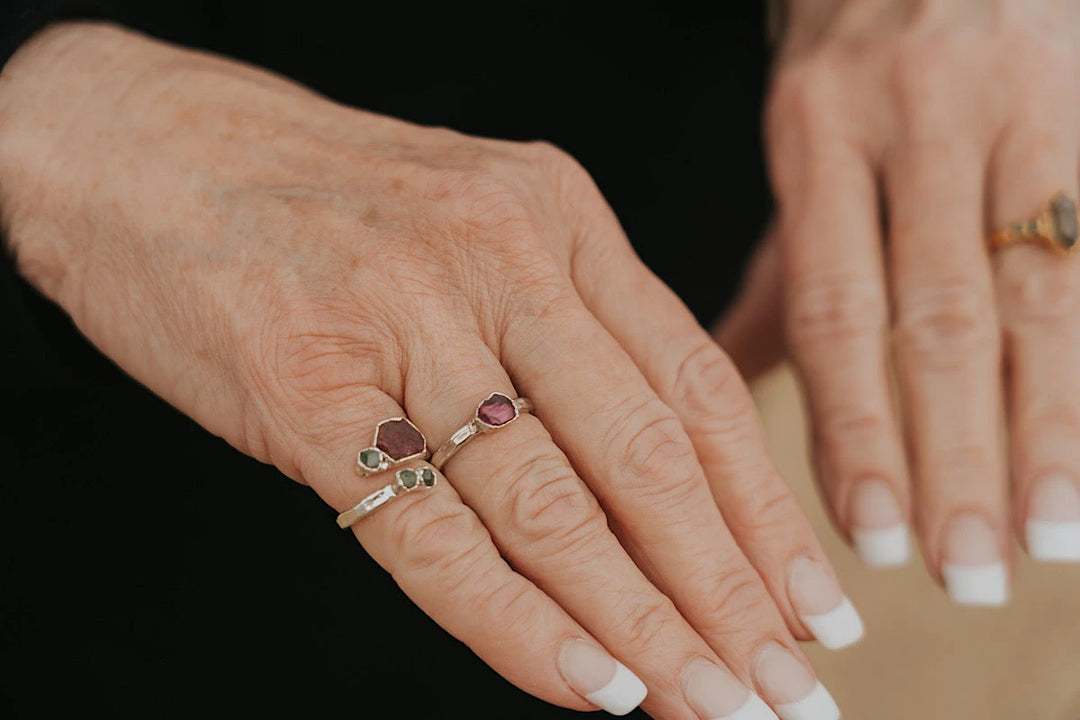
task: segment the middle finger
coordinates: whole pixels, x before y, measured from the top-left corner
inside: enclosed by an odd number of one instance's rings
[[[994,605],[1006,603],[1008,590],[1005,474],[1000,449],[1001,404],[1000,343],[990,267],[983,239],[984,154],[976,141],[952,138],[920,141],[897,154],[885,169],[885,188],[889,204],[890,248],[896,322],[895,349],[915,481],[916,515],[928,567],[939,570],[951,598],[961,604]]]
[[[809,666],[757,571],[739,549],[713,499],[691,441],[675,413],[662,402],[623,348],[588,311],[575,293],[547,303],[545,313],[518,317],[505,337],[505,364],[519,385],[533,394],[549,422],[549,428],[606,509],[620,540],[649,578],[674,601],[682,614],[738,676],[753,681],[764,696],[784,715],[783,705],[808,697],[829,697],[808,670]],[[768,672],[763,658],[776,659],[779,655],[763,652],[765,647],[784,647],[784,656],[803,671],[797,679]],[[821,703],[827,718],[831,700]]]

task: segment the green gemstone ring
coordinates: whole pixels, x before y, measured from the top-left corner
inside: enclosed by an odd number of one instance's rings
[[[436,473],[431,467],[425,465],[412,468],[404,468],[397,471],[392,482],[361,500],[358,504],[340,514],[337,519],[337,524],[344,529],[349,527],[400,495],[420,489],[433,488],[437,483],[438,477]]]

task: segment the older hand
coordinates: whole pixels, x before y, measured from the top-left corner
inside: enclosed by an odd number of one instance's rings
[[[1080,260],[1028,242],[989,252],[986,239],[996,230],[1037,215],[1058,191],[1076,199],[1080,158],[1080,4],[1019,0],[815,3],[795,1],[777,64],[766,120],[770,165],[778,206],[775,247],[763,251],[743,303],[719,332],[732,354],[760,367],[776,344],[762,328],[785,326],[787,344],[803,378],[813,423],[818,477],[838,522],[870,563],[891,564],[906,559],[904,527],[912,506],[926,561],[960,603],[997,604],[1006,601],[1011,522],[1035,559],[1080,561],[1080,372]],[[893,415],[889,362],[895,360],[906,424],[903,434]],[[1008,407],[1009,462],[1001,456],[1002,407]]]
[[[862,631],[809,527],[766,455],[750,398],[732,365],[677,299],[637,260],[611,211],[583,169],[551,146],[481,140],[344,108],[277,77],[237,63],[175,49],[103,25],[61,25],[35,38],[8,64],[0,88],[0,208],[20,267],[33,282],[66,309],[90,339],[136,378],[231,444],[309,485],[340,512],[390,481],[391,473],[358,479],[352,468],[380,419],[407,414],[436,447],[469,419],[489,392],[529,395],[537,410],[464,446],[446,466],[447,481],[399,496],[352,527],[359,541],[421,608],[518,687],[561,706],[626,712],[650,690],[645,706],[656,718],[721,717],[745,705],[768,717],[747,684],[776,707],[829,718],[831,701],[812,675],[794,637],[841,646]]]

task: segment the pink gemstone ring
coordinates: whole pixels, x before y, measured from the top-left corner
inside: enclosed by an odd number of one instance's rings
[[[522,397],[513,399],[503,393],[493,392],[479,404],[473,418],[469,422],[453,433],[448,441],[436,450],[430,462],[437,469],[441,470],[446,463],[460,448],[477,435],[501,428],[516,419],[523,413],[530,413],[533,409],[532,401]]]
[[[383,471],[414,459],[426,459],[429,455],[425,436],[408,419],[401,417],[385,419],[378,424],[372,446],[358,451],[356,468],[358,473],[364,476]]]

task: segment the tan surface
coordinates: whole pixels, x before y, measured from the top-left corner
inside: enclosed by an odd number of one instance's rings
[[[828,521],[811,481],[807,459],[806,429],[797,387],[791,373],[783,368],[764,377],[753,387],[773,455],[808,513],[840,575],[846,591],[860,611],[867,626],[867,636],[858,646],[834,654],[810,643],[806,647],[819,674],[843,708],[845,720],[1080,720],[1080,566],[1034,564],[1017,548],[1012,603],[1004,610],[962,609],[952,605],[924,569],[920,558],[902,570],[871,570],[861,565]]]

